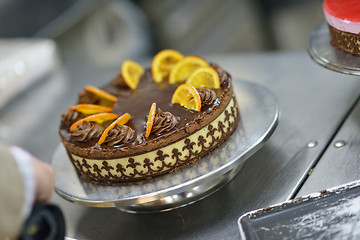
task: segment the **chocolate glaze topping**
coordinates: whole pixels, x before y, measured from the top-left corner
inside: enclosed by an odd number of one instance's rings
[[[174,128],[177,125],[178,121],[174,115],[169,112],[163,112],[159,107],[158,112],[155,116],[154,122],[152,128],[151,133],[158,134],[162,133],[163,132],[167,132]]]
[[[79,125],[77,129],[70,133],[72,138],[73,139],[79,142],[88,142],[92,140],[92,139],[99,138],[101,135],[103,131],[103,128],[99,123],[95,122],[90,122],[84,121],[83,123]]]
[[[109,146],[113,146],[117,144],[120,144],[128,142],[128,141],[134,137],[134,131],[129,127],[125,125],[120,125],[116,124],[114,128],[109,131],[108,135],[105,140],[104,143]]]
[[[61,124],[66,127],[68,128],[75,122],[79,120],[85,116],[81,113],[77,111],[68,109],[65,113],[62,114]]]
[[[165,82],[157,85],[153,80],[150,70],[147,70],[144,75],[140,78],[140,82],[136,90],[125,89],[116,87],[112,84],[104,86],[104,90],[118,97],[118,102],[114,105],[113,112],[120,115],[126,112],[131,115],[131,120],[135,130],[136,138],[138,142],[133,144],[138,144],[147,140],[141,137],[145,128],[148,114],[151,106],[154,101],[158,107],[164,112],[170,112],[177,117],[179,117],[178,128],[183,127],[189,122],[193,120],[200,113],[184,108],[177,104],[171,104],[171,99],[174,92],[178,85],[172,85]]]
[[[210,105],[215,101],[216,97],[216,93],[212,89],[200,88],[201,89],[197,89],[201,99],[201,102],[202,106],[205,105]]]
[[[100,88],[118,98],[113,108],[112,112],[121,115],[128,112],[132,117],[126,125],[133,130],[134,136],[126,142],[118,143],[114,145],[117,147],[131,147],[137,145],[145,144],[150,141],[158,140],[176,130],[186,129],[187,125],[194,121],[198,122],[205,116],[211,113],[214,108],[220,104],[223,93],[229,90],[231,85],[230,82],[231,76],[221,68],[214,64],[210,65],[218,72],[221,80],[221,89],[216,89],[212,90],[216,95],[215,100],[211,101],[206,105],[202,106],[201,112],[199,112],[187,109],[177,104],[171,104],[171,99],[175,89],[181,84],[170,84],[167,82],[155,83],[152,77],[151,70],[148,68],[140,79],[139,84],[136,90],[132,90],[127,87],[123,87],[114,83],[115,79],[110,83]],[[161,109],[163,113],[169,112],[174,116],[171,121],[170,125],[172,128],[167,128],[159,134],[151,134],[149,138],[144,138],[144,131],[146,124],[148,113],[153,102],[156,102],[157,108]],[[62,124],[60,128],[60,133],[65,140],[75,144],[79,145],[78,137],[73,138],[74,132],[70,134],[67,127]],[[80,147],[106,148],[111,147],[106,144],[99,146],[96,142],[100,135],[93,133],[93,140],[88,142],[81,142]],[[93,99],[90,92],[84,91],[79,94],[79,103],[93,103],[98,99]],[[178,121],[174,127],[174,118]],[[215,97],[210,92],[211,98]]]

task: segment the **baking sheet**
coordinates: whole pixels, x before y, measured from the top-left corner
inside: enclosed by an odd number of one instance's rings
[[[239,218],[238,223],[241,239],[337,239],[360,239],[360,181],[356,181],[342,186],[318,192],[279,204],[250,212],[245,214]]]

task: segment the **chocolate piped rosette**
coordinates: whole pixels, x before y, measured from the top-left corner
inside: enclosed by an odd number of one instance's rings
[[[195,56],[185,56],[174,50],[167,49],[160,52],[154,56],[151,68],[145,69],[138,63],[128,60],[123,62],[119,74],[110,82],[99,88],[92,86],[87,86],[78,94],[78,102],[74,105],[69,107],[62,115],[59,133],[60,137],[77,172],[84,177],[98,182],[115,183],[142,180],[173,172],[196,161],[225,141],[236,128],[239,117],[239,112],[233,90],[230,74],[216,64],[211,64],[202,58]]]

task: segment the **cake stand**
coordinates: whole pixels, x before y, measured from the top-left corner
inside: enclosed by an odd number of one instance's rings
[[[309,54],[315,62],[328,69],[338,72],[346,74],[356,75],[360,75],[360,57],[349,54],[342,51],[331,45],[331,40],[326,22],[323,22],[313,31],[310,37],[308,49]]]
[[[210,153],[203,157],[195,163],[174,173],[155,178],[151,180],[132,183],[105,185],[92,182],[79,176],[68,157],[62,144],[59,145],[53,156],[52,163],[56,173],[55,182],[55,191],[62,197],[67,200],[78,204],[95,207],[114,207],[127,212],[153,212],[169,210],[190,204],[203,198],[215,192],[235,177],[247,159],[264,145],[276,128],[279,115],[279,106],[276,97],[267,89],[259,85],[245,81],[234,80],[233,84],[240,110],[240,118],[238,126],[231,137]]]

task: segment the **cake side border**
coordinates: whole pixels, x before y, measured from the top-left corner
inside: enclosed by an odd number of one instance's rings
[[[175,171],[196,161],[201,157],[211,151],[228,138],[235,129],[239,120],[239,111],[234,94],[229,103],[220,115],[206,126],[200,129],[189,136],[163,147],[146,153],[114,159],[94,159],[87,157],[78,156],[67,150],[69,156],[77,172],[86,178],[100,182],[105,182],[110,183],[136,181],[154,177]]]

